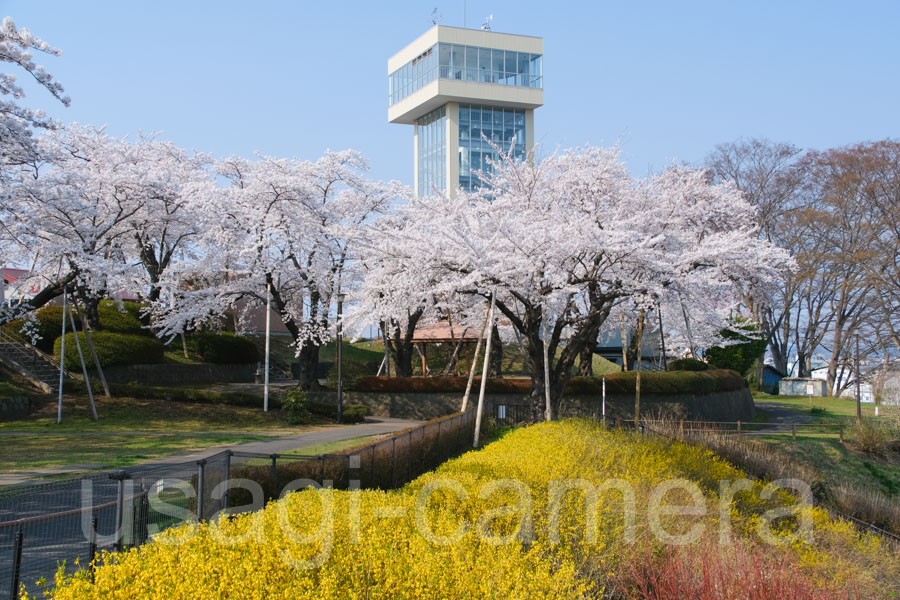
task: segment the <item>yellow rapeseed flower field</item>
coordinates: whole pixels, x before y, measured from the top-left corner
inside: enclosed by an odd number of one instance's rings
[[[395,491],[363,491],[303,490],[270,504],[262,511],[167,531],[142,547],[119,554],[105,554],[97,560],[92,582],[86,570],[58,579],[54,597],[60,600],[98,598],[154,600],[277,599],[599,598],[621,581],[622,568],[666,545],[659,535],[682,536],[699,526],[699,540],[764,546],[784,557],[822,588],[843,586],[848,581],[867,598],[888,597],[900,571],[878,538],[862,534],[816,509],[795,508],[796,498],[781,490],[770,494],[758,481],[721,501],[722,483],[745,479],[745,475],[708,451],[674,441],[603,429],[593,422],[573,420],[521,428],[478,451],[469,452]],[[652,514],[653,499],[694,507],[696,514]],[[804,517],[813,521],[811,540],[796,536]],[[770,521],[765,512],[786,505],[784,517]],[[775,537],[767,543],[759,538],[760,527]],[[659,493],[661,482],[676,482],[666,494]]]

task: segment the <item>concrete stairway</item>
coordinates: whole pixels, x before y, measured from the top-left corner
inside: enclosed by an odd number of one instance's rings
[[[4,328],[0,337],[0,363],[14,370],[48,393],[55,393],[58,389],[60,368],[58,362],[52,357],[35,348],[16,333],[10,332],[8,328]]]

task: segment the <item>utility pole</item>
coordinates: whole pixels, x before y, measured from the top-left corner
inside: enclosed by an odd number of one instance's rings
[[[67,284],[63,289],[63,310],[61,344],[60,355],[60,369],[58,395],[57,424],[61,423],[62,410],[63,390],[64,375],[65,353],[66,317],[65,319],[67,308]]]
[[[343,386],[342,361],[342,308],[345,297],[344,293],[339,292],[337,295],[337,345],[336,352],[338,388],[337,391],[337,420],[338,424],[342,424],[343,405],[342,390]]]
[[[860,384],[861,376],[860,369],[859,346],[859,335],[857,331],[855,338],[855,361],[856,383],[856,393],[857,415],[857,421],[862,422],[861,405],[861,389]]]
[[[271,310],[270,306],[271,296],[271,282],[267,282],[266,287],[267,299],[266,297],[265,342],[265,362],[264,385],[264,412],[268,412],[269,400],[269,382],[270,360],[270,332]]]

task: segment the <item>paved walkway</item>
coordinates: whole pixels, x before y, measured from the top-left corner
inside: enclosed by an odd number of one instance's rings
[[[757,425],[758,429],[748,431],[747,434],[765,435],[775,433],[784,433],[792,431],[792,425],[801,425],[815,419],[811,414],[799,412],[795,409],[778,403],[755,401],[755,407],[765,412],[769,418],[769,422]]]
[[[166,456],[127,467],[127,470],[131,472],[188,462],[196,461],[229,448],[236,451],[266,454],[283,453],[299,448],[360,437],[388,434],[421,424],[419,421],[381,417],[370,417],[363,423],[351,425],[338,425],[321,427],[294,434],[280,436],[265,440],[209,447],[205,449],[182,454]],[[72,474],[102,468],[103,465],[85,464],[0,474],[0,486],[25,485],[45,483],[43,477],[66,474]],[[127,432],[118,432],[119,436]]]

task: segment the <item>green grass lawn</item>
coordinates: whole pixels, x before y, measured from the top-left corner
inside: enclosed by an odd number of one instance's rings
[[[48,467],[62,467],[87,464],[118,468],[155,458],[226,444],[234,444],[310,430],[312,426],[294,426],[281,419],[277,410],[266,413],[259,409],[226,405],[168,401],[155,399],[115,398],[111,400],[101,397],[96,398],[99,421],[92,420],[87,396],[64,396],[62,424],[56,424],[56,401],[45,396],[43,406],[27,417],[0,423],[0,444],[4,460],[0,461],[0,472],[4,473]]]
[[[32,470],[47,467],[61,467],[87,465],[104,469],[120,468],[153,459],[221,445],[266,439],[266,435],[255,435],[223,433],[212,434],[148,432],[107,434],[95,433],[86,435],[64,434],[1,436],[0,443],[9,446],[11,450],[0,465],[0,473]]]
[[[47,397],[43,406],[27,417],[10,421],[0,422],[0,431],[58,432],[103,432],[156,431],[164,433],[181,432],[211,432],[232,430],[291,432],[302,431],[305,427],[291,425],[279,417],[279,411],[264,412],[260,409],[219,404],[180,402],[157,399],[118,398],[108,399],[101,395],[94,398],[100,421],[93,421],[87,396],[64,396],[61,424],[56,423],[57,406],[54,399]]]
[[[796,410],[802,412],[823,418],[838,420],[844,418],[856,418],[856,400],[838,397],[779,396],[761,393],[753,393],[754,401],[777,403]],[[886,418],[900,413],[900,408],[893,406],[882,406],[879,410],[879,415]],[[863,417],[874,417],[874,404],[861,404]]]

